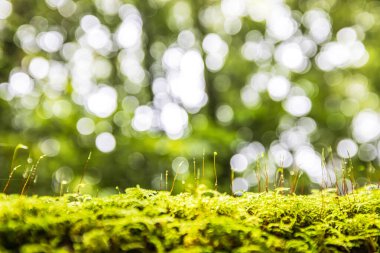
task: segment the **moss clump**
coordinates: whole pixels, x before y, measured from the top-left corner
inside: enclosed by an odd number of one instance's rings
[[[67,195],[63,197],[30,197],[11,195],[0,195],[0,252],[216,252],[375,252],[380,250],[380,190],[359,190],[354,194],[339,197],[327,191],[315,193],[307,196],[285,195],[273,192],[259,194],[255,193],[245,193],[239,198],[204,189],[201,185],[195,194],[184,193],[171,197],[168,192],[160,192],[135,188],[126,189],[126,193],[103,198],[94,198],[84,195]]]

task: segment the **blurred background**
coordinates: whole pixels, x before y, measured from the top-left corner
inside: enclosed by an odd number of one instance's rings
[[[28,168],[42,155],[47,156],[40,161],[35,182],[30,189],[30,194],[58,194],[62,188],[72,191],[80,181],[88,155],[92,152],[84,178],[82,191],[104,195],[138,184],[143,188],[159,189],[167,169],[170,184],[177,169],[179,182],[176,186],[178,192],[184,179],[187,185],[193,183],[194,158],[196,171],[201,170],[204,156],[205,176],[199,180],[210,186],[214,185],[213,158],[215,150],[219,190],[229,191],[231,169],[235,171],[233,190],[258,191],[257,181],[265,176],[256,174],[258,166],[267,166],[269,181],[273,184],[277,168],[284,167],[285,178],[284,186],[289,187],[292,175],[299,171],[303,172],[299,183],[305,193],[324,184],[331,187],[345,165],[353,163],[356,184],[363,185],[379,179],[378,167],[380,159],[379,69],[380,1],[316,0],[289,1],[273,0],[179,0],[124,1],[120,0],[0,0],[0,189],[5,183],[11,167],[21,165],[14,174],[8,192],[20,192]],[[13,165],[12,158],[16,146],[21,143],[29,149],[18,149]],[[335,154],[327,154],[330,146]]]

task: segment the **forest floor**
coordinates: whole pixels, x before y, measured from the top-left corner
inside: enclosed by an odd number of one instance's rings
[[[201,185],[195,192],[172,195],[166,191],[155,191],[129,187],[124,193],[101,198],[86,195],[70,194],[60,197],[6,195],[0,193],[0,252],[176,252],[380,252],[380,190],[375,187],[368,187],[344,196],[337,196],[332,189],[317,191],[310,195],[286,195],[282,192],[254,193],[247,192],[238,197],[210,190]]]

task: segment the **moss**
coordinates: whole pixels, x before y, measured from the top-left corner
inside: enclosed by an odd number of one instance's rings
[[[195,194],[185,193],[173,196],[163,190],[159,192],[137,188],[127,189],[125,194],[120,194],[103,198],[96,198],[86,195],[71,194],[60,197],[29,197],[14,195],[0,195],[0,251],[5,252],[146,252],[374,252],[379,251],[380,233],[380,191],[376,189],[361,189],[353,194],[339,197],[327,191],[315,193],[307,196],[285,195],[274,192],[264,193],[245,193],[239,197],[219,193],[200,186]]]

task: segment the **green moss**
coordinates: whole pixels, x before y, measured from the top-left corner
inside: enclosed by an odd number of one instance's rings
[[[306,196],[284,195],[277,192],[261,193],[245,193],[240,198],[209,190],[201,186],[194,194],[187,193],[171,196],[165,190],[160,192],[135,188],[126,189],[126,193],[102,198],[74,194],[61,197],[29,197],[14,195],[0,195],[0,252],[7,252],[148,252],[375,252],[380,250],[380,191],[360,189],[354,194],[339,197],[327,191],[319,192]]]

